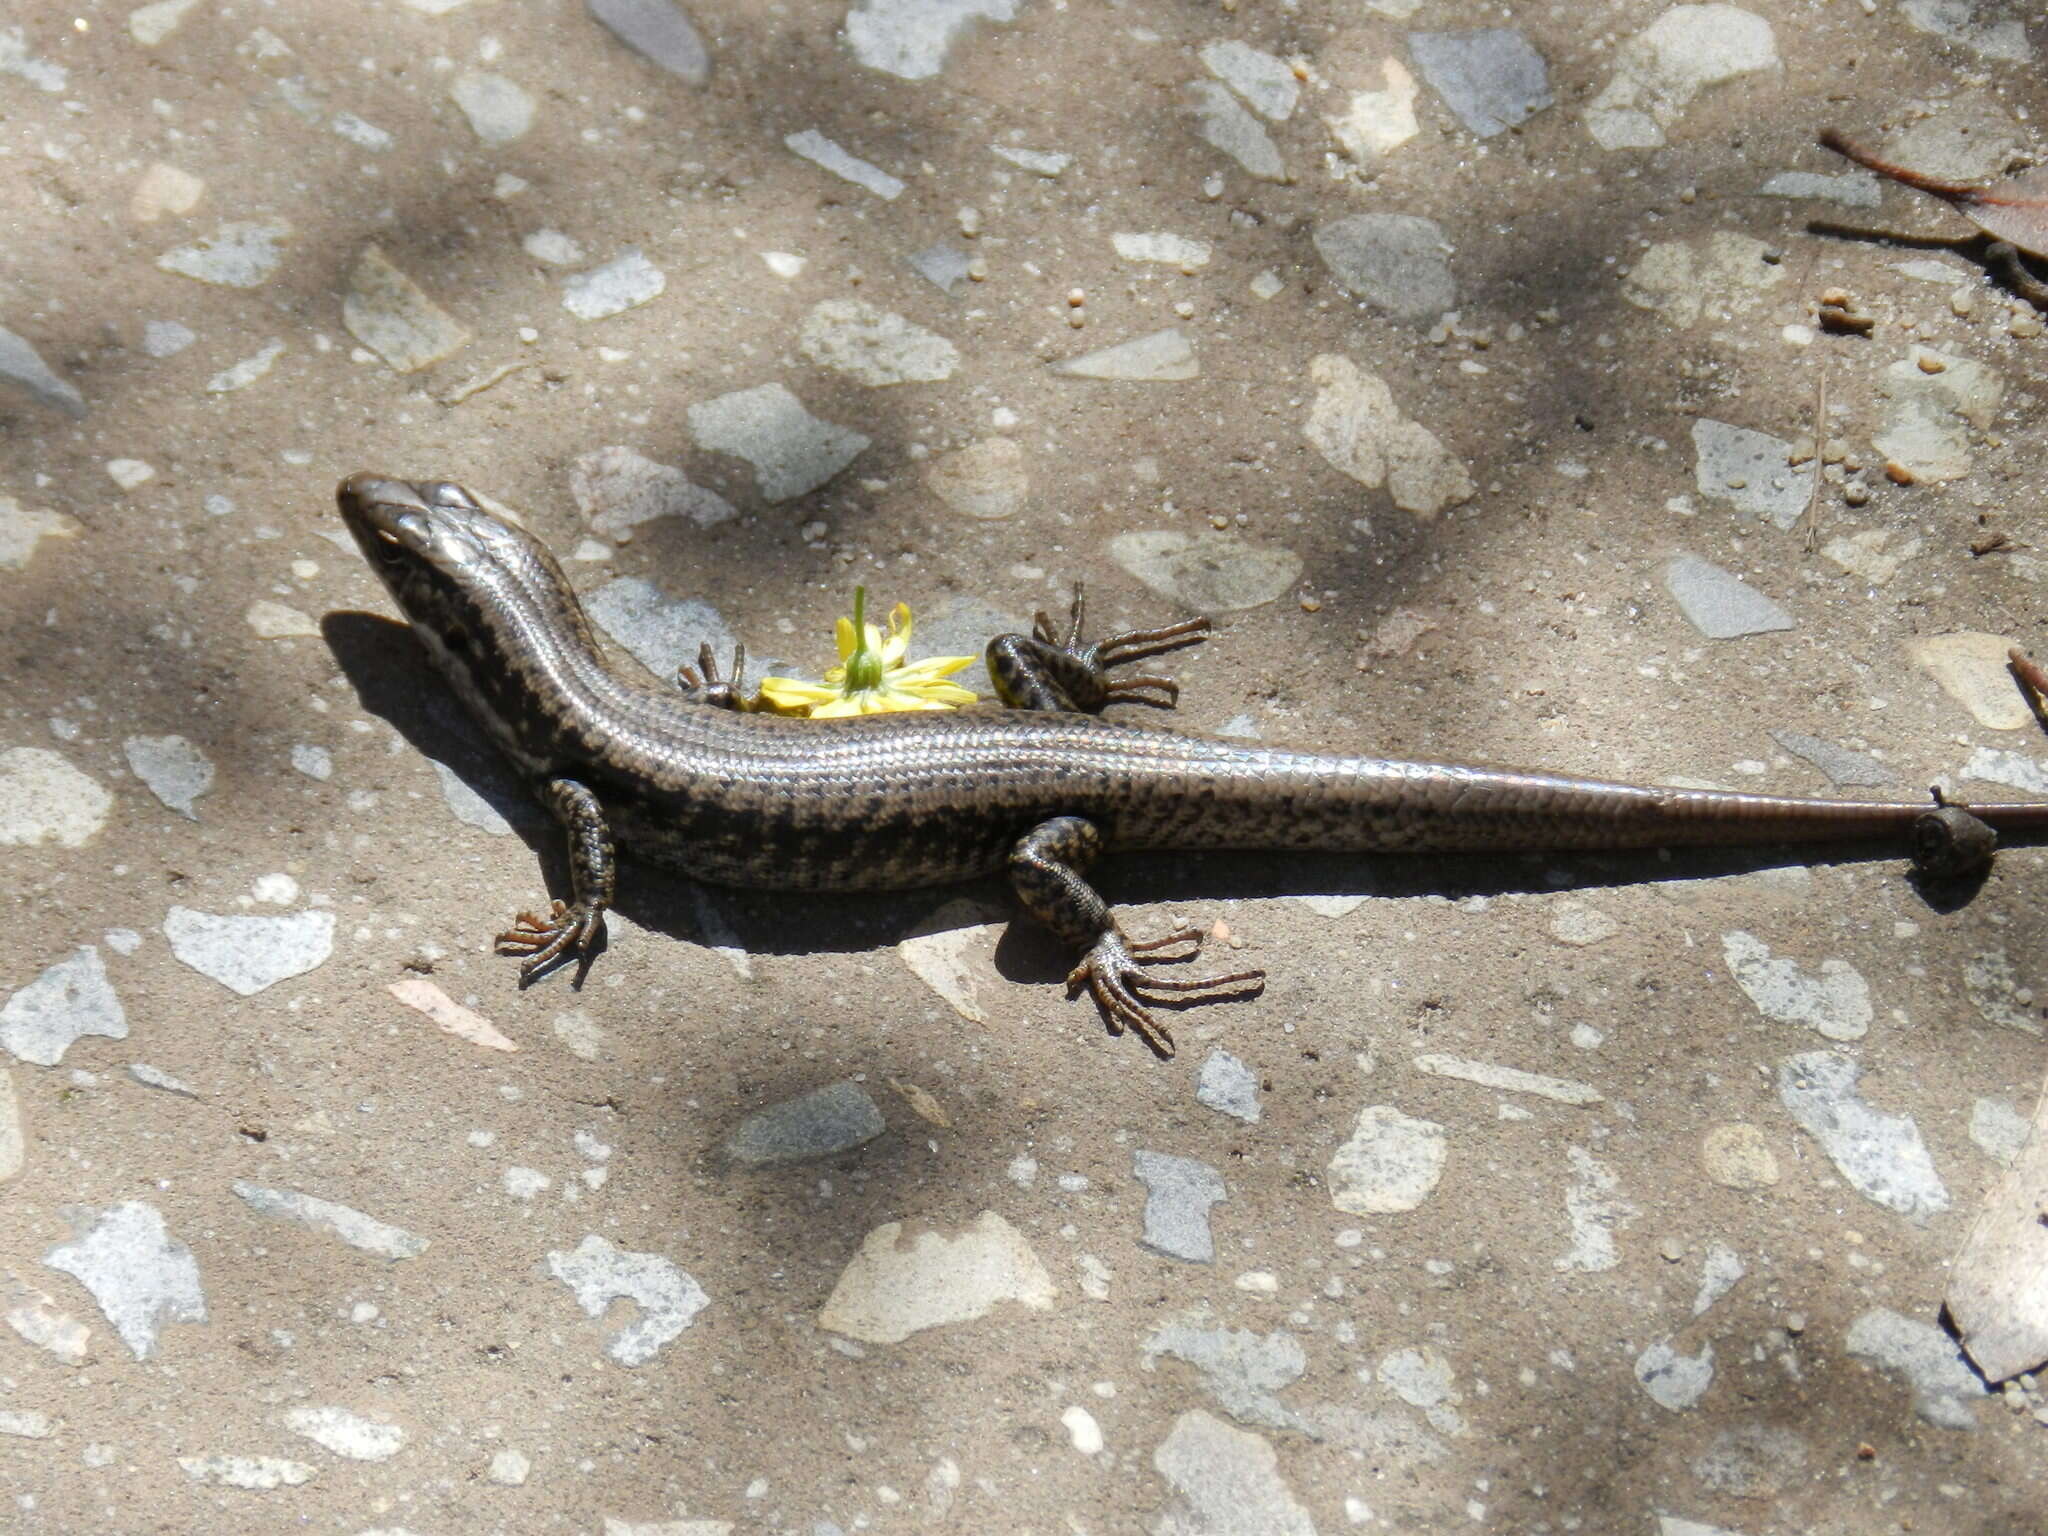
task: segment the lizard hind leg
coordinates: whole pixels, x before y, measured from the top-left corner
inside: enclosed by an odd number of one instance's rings
[[[1157,708],[1174,708],[1180,690],[1173,680],[1154,675],[1111,676],[1111,669],[1206,641],[1211,622],[1203,616],[1156,628],[1121,632],[1084,646],[1084,592],[1077,581],[1064,638],[1046,613],[1036,613],[1032,635],[998,635],[986,650],[987,667],[998,697],[1010,708],[1097,713],[1113,702],[1141,703]]]
[[[521,956],[520,978],[522,987],[568,952],[577,951],[587,966],[603,928],[603,914],[614,898],[616,862],[611,835],[600,804],[590,789],[572,779],[555,779],[542,788],[542,797],[568,834],[573,902],[554,901],[546,918],[522,911],[512,928],[496,937],[498,953]]]
[[[1255,993],[1263,987],[1264,971],[1256,970],[1185,980],[1171,980],[1151,975],[1144,966],[1190,960],[1200,949],[1202,931],[1189,926],[1152,940],[1127,940],[1104,901],[1082,875],[1103,849],[1101,832],[1091,821],[1072,816],[1049,819],[1021,838],[1011,852],[1008,872],[1023,907],[1058,937],[1083,949],[1082,959],[1067,976],[1069,998],[1087,990],[1113,1033],[1134,1032],[1160,1059],[1171,1058],[1175,1049],[1171,1033],[1152,1013],[1151,1008]],[[1178,954],[1159,953],[1175,946],[1187,946]]]

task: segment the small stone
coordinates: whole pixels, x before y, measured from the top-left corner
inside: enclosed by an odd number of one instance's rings
[[[1458,32],[1411,32],[1406,41],[1420,71],[1468,131],[1481,138],[1492,137],[1523,122],[1553,103],[1544,60],[1520,31],[1500,28]]]
[[[316,636],[321,633],[318,624],[301,610],[267,599],[260,599],[250,605],[244,620],[260,638],[273,639]]]
[[[1568,1146],[1565,1151],[1575,1176],[1565,1193],[1565,1206],[1573,1246],[1552,1264],[1558,1272],[1599,1273],[1618,1267],[1620,1259],[1613,1236],[1639,1213],[1635,1207],[1618,1196],[1618,1179],[1610,1169],[1580,1147]]]
[[[51,1354],[66,1365],[78,1365],[86,1359],[91,1330],[60,1308],[50,1295],[24,1282],[10,1271],[0,1281],[0,1296],[7,1304],[5,1322],[26,1342]]]
[[[950,378],[959,366],[959,353],[950,341],[901,317],[856,299],[825,300],[808,312],[799,334],[799,351],[812,362],[848,376],[872,388],[914,382],[935,382]]]
[[[1837,787],[1862,787],[1879,786],[1897,782],[1897,775],[1877,759],[1792,730],[1775,730],[1770,733],[1773,740],[1786,751],[1805,760],[1817,768]]]
[[[1302,1377],[1308,1367],[1307,1353],[1298,1339],[1283,1330],[1263,1335],[1249,1331],[1201,1326],[1206,1314],[1198,1311],[1188,1317],[1161,1325],[1142,1341],[1142,1364],[1150,1372],[1161,1354],[1188,1362],[1202,1372],[1208,1390],[1235,1420],[1276,1429],[1309,1430],[1309,1424],[1275,1395]]]
[[[1869,172],[1859,171],[1832,175],[1809,172],[1788,171],[1775,174],[1759,189],[1760,195],[1799,200],[1825,200],[1852,207],[1870,209],[1881,205],[1882,196],[1878,178]]]
[[[56,1426],[48,1416],[36,1410],[10,1409],[0,1411],[0,1435],[31,1439],[50,1438],[55,1432]]]
[[[913,269],[944,291],[951,295],[960,282],[968,280],[972,263],[966,254],[948,245],[940,244],[919,251],[906,258]]]
[[[1620,931],[1620,925],[1614,918],[1587,902],[1566,898],[1552,906],[1549,928],[1552,937],[1559,942],[1574,947],[1588,947],[1603,942]]]
[[[557,1280],[569,1287],[583,1311],[591,1318],[603,1318],[614,1300],[629,1299],[639,1308],[639,1317],[610,1336],[605,1351],[617,1363],[632,1368],[646,1363],[690,1326],[710,1301],[698,1281],[660,1254],[621,1250],[599,1235],[590,1234],[573,1250],[548,1252],[548,1268]]]
[[[1238,1429],[1200,1409],[1179,1414],[1171,1431],[1153,1453],[1152,1465],[1176,1493],[1157,1529],[1164,1536],[1306,1536],[1316,1536],[1316,1527],[1308,1510],[1297,1500],[1279,1472],[1279,1459],[1271,1444],[1252,1431]]]
[[[479,139],[485,146],[496,149],[519,139],[531,128],[537,106],[532,96],[514,81],[490,72],[467,70],[455,77],[449,93]]]
[[[1717,231],[1698,242],[1674,241],[1657,243],[1644,251],[1623,281],[1621,297],[1640,308],[1652,310],[1677,327],[1690,327],[1705,314],[1730,314],[1750,308],[1760,295],[1785,280],[1785,268],[1766,259],[1772,249],[1761,241],[1729,231]]]
[[[784,142],[788,149],[831,173],[866,189],[885,200],[893,200],[905,190],[905,183],[874,165],[853,155],[814,129],[786,135]]]
[[[1713,1126],[1703,1138],[1701,1157],[1702,1164],[1709,1177],[1725,1187],[1743,1190],[1760,1190],[1774,1185],[1781,1179],[1777,1161],[1760,1130],[1752,1124],[1732,1122]]]
[[[1877,1367],[1903,1377],[1913,1393],[1915,1412],[1924,1420],[1939,1427],[1960,1430],[1976,1429],[1975,1405],[1988,1391],[1949,1335],[1931,1323],[1911,1319],[1889,1309],[1875,1308],[1862,1313],[1850,1327],[1845,1342],[1848,1353]]]
[[[281,245],[294,231],[287,219],[272,219],[222,223],[214,235],[164,253],[155,262],[158,268],[213,285],[253,289],[269,279],[283,260]]]
[[[689,406],[687,414],[692,433],[701,449],[735,455],[753,466],[760,494],[771,503],[795,498],[826,484],[871,444],[865,435],[812,416],[793,393],[780,384],[766,384]]]
[[[690,19],[670,0],[585,0],[588,12],[629,48],[690,85],[701,86],[707,82],[711,65],[706,47]]]
[[[508,1053],[519,1051],[519,1046],[503,1034],[484,1016],[456,1002],[432,981],[423,976],[412,976],[387,985],[386,990],[400,1002],[423,1014],[446,1033],[482,1047]]]
[[[551,228],[540,228],[522,238],[521,245],[527,254],[549,265],[572,266],[586,259],[586,252],[580,244],[566,234]]]
[[[1302,431],[1329,465],[1370,488],[1385,483],[1395,506],[1427,521],[1447,506],[1470,501],[1476,489],[1465,466],[1432,432],[1401,414],[1385,381],[1338,354],[1321,354],[1312,360],[1311,377],[1318,391]]]
[[[1112,236],[1112,246],[1122,260],[1170,265],[1189,273],[1207,266],[1211,260],[1212,249],[1209,243],[1169,233],[1117,233]]]
[[[489,1463],[486,1475],[492,1483],[501,1486],[512,1487],[523,1486],[531,1474],[531,1460],[519,1451],[508,1448],[496,1452]]]
[[[679,661],[695,659],[701,645],[709,642],[716,656],[730,656],[735,638],[723,617],[710,604],[694,599],[675,599],[640,578],[624,577],[612,580],[585,598],[585,610],[604,633],[634,656],[654,677],[671,678]]]
[[[1286,285],[1274,271],[1266,270],[1254,277],[1248,286],[1253,297],[1263,302],[1269,301],[1283,291]]]
[[[187,1098],[196,1099],[201,1097],[198,1091],[180,1079],[146,1063],[129,1063],[127,1070],[131,1079],[145,1086]]]
[[[941,73],[949,49],[978,18],[1002,23],[1014,20],[1019,0],[858,0],[845,17],[844,38],[857,61],[867,67],[907,80],[928,79]]]
[[[1288,62],[1236,40],[1214,40],[1202,46],[1198,55],[1207,71],[1233,89],[1258,114],[1272,122],[1284,121],[1292,115],[1299,97],[1300,84]]]
[[[1055,372],[1068,376],[1104,380],[1161,382],[1198,378],[1200,365],[1186,336],[1177,328],[1170,328],[1056,363]]]
[[[2030,1122],[2006,1101],[1979,1097],[1973,1104],[1969,1124],[1970,1139],[1988,1156],[2000,1164],[2009,1165],[2017,1158],[2026,1145],[2030,1131]]]
[[[1616,50],[1614,76],[1583,114],[1588,131],[1602,149],[1656,148],[1666,144],[1665,130],[1673,126],[1700,91],[1747,74],[1781,68],[1770,22],[1732,4],[1675,4]]]
[[[401,1228],[379,1221],[353,1208],[296,1191],[271,1188],[238,1179],[231,1184],[232,1192],[258,1214],[291,1221],[334,1237],[359,1250],[394,1261],[414,1258],[427,1249],[428,1241]]]
[[[954,511],[979,520],[1001,520],[1022,509],[1030,489],[1023,447],[1012,438],[994,436],[931,460],[924,472],[925,483],[936,496]]]
[[[1888,529],[1870,529],[1830,539],[1821,549],[1822,555],[1847,573],[1860,578],[1873,587],[1883,587],[1893,579],[1903,564],[1921,553],[1922,541],[1916,536],[1894,542],[1894,532]]]
[[[1742,1498],[1758,1499],[1773,1497],[1804,1473],[1808,1457],[1806,1445],[1798,1435],[1780,1426],[1758,1423],[1744,1423],[1718,1433],[1701,1456],[1692,1463],[1693,1475],[1711,1490]]]
[[[285,1415],[284,1422],[290,1431],[311,1440],[336,1455],[355,1461],[378,1462],[388,1460],[402,1449],[406,1437],[402,1427],[362,1417],[340,1407],[308,1405],[292,1408]]]
[[[1301,575],[1302,561],[1294,551],[1228,534],[1187,534],[1174,530],[1127,532],[1110,540],[1110,557],[1149,589],[1202,614],[1247,609],[1269,603],[1293,590]]]
[[[1746,1270],[1738,1254],[1725,1244],[1715,1243],[1709,1249],[1703,1263],[1702,1280],[1693,1304],[1693,1316],[1701,1316],[1723,1297],[1744,1277]]]
[[[2018,17],[1998,17],[1998,7],[1984,4],[1979,0],[1901,0],[1899,12],[1914,29],[1958,43],[1987,60],[2021,64],[2031,63],[2033,56],[2024,21]]]
[[[1098,1421],[1083,1407],[1074,1403],[1061,1414],[1061,1424],[1067,1429],[1072,1447],[1083,1456],[1094,1456],[1102,1451],[1105,1443]]]
[[[1398,59],[1382,59],[1380,67],[1385,89],[1352,93],[1345,113],[1326,116],[1323,121],[1342,151],[1362,168],[1370,168],[1391,151],[1415,137],[1421,129],[1413,107],[1421,90],[1415,78]]]
[[[1915,345],[1906,358],[1890,364],[1880,378],[1879,389],[1890,404],[1884,428],[1872,438],[1872,447],[1886,458],[1888,474],[1895,465],[1907,474],[1906,482],[1955,480],[1968,472],[1973,462],[1968,429],[1987,430],[1995,419],[2006,387],[2002,376],[1986,365]]]
[[[1687,621],[1708,638],[1728,639],[1794,628],[1794,620],[1781,606],[1727,571],[1695,556],[1683,555],[1666,564],[1663,580]]]
[[[216,1455],[204,1457],[181,1456],[177,1458],[179,1465],[194,1482],[251,1491],[268,1491],[281,1487],[302,1485],[317,1475],[317,1468],[284,1458]]]
[[[267,375],[277,360],[286,351],[286,344],[281,340],[273,340],[254,354],[235,363],[211,376],[203,387],[209,394],[224,394],[248,387]]]
[[[625,446],[608,446],[579,456],[571,463],[570,493],[594,532],[616,543],[630,542],[639,526],[661,517],[678,516],[704,528],[737,517],[737,508],[716,493],[694,484],[680,469],[647,458]]]
[[[374,153],[386,152],[396,145],[395,136],[388,131],[350,112],[340,112],[329,121],[332,130],[358,147]]]
[[[991,145],[992,152],[1011,163],[1050,179],[1059,177],[1071,163],[1072,157],[1064,153],[1034,150],[1006,145]]]
[[[130,194],[129,215],[138,223],[153,223],[167,214],[180,216],[191,211],[203,195],[206,184],[204,179],[160,160],[147,168]]]
[[[55,93],[64,90],[68,75],[66,67],[30,54],[23,27],[0,28],[0,74],[10,74],[45,92]]]
[[[1569,1104],[1587,1106],[1604,1102],[1604,1095],[1588,1084],[1440,1053],[1425,1053],[1414,1058],[1415,1069],[1426,1074],[1470,1082],[1496,1091],[1527,1094]]]
[[[129,737],[122,746],[130,767],[162,804],[190,820],[199,820],[193,802],[210,791],[216,774],[212,763],[184,737],[175,735],[160,737]]]
[[[124,491],[134,489],[156,477],[156,469],[146,461],[130,458],[109,459],[104,466],[110,478]]]
[[[1050,1278],[1022,1233],[993,1211],[985,1211],[954,1236],[923,1226],[910,1235],[903,1222],[889,1222],[872,1230],[840,1276],[818,1316],[819,1327],[867,1343],[892,1345],[927,1329],[978,1320],[1006,1301],[1037,1312],[1051,1311],[1056,1293]]]
[[[1647,1394],[1663,1408],[1675,1412],[1693,1407],[1706,1392],[1713,1378],[1713,1352],[1711,1344],[1703,1344],[1698,1356],[1686,1356],[1678,1353],[1669,1340],[1662,1340],[1644,1349],[1634,1363],[1634,1375]]]
[[[1441,227],[1427,218],[1395,213],[1361,213],[1317,225],[1312,239],[1318,254],[1340,286],[1352,296],[1408,324],[1432,323],[1457,303],[1457,288],[1447,260],[1451,248]]]
[[[332,912],[312,910],[270,916],[218,915],[173,905],[162,925],[176,959],[243,996],[253,995],[278,982],[311,971],[326,961],[332,952],[335,917]]]
[[[47,843],[72,848],[88,842],[104,825],[112,805],[112,796],[96,781],[75,768],[59,754],[44,748],[22,747],[0,751],[0,845],[37,846]]]
[[[1332,1205],[1341,1212],[1363,1215],[1392,1214],[1416,1209],[1432,1194],[1440,1180],[1447,1160],[1446,1128],[1436,1122],[1409,1117],[1390,1104],[1361,1108],[1351,1136],[1331,1157],[1328,1168]]]
[[[1187,98],[1196,122],[1196,133],[1206,142],[1228,156],[1250,175],[1261,180],[1280,183],[1290,180],[1277,147],[1258,119],[1242,106],[1226,87],[1215,81],[1196,81],[1187,86]]]
[[[1886,1113],[1862,1101],[1855,1093],[1861,1065],[1847,1057],[1828,1052],[1811,1052],[1782,1061],[1777,1074],[1777,1094],[1796,1123],[1814,1137],[1845,1179],[1863,1196],[1918,1223],[1948,1207],[1951,1201],[1911,1117]]]
[[[69,958],[52,964],[0,1006],[0,1046],[21,1060],[44,1067],[59,1064],[70,1045],[87,1034],[125,1040],[129,1032],[125,1011],[94,946],[80,946]]]
[[[1849,963],[1835,959],[1821,960],[1817,977],[1806,972],[1794,959],[1773,957],[1770,947],[1749,933],[1737,929],[1723,936],[1723,954],[1733,979],[1764,1017],[1813,1029],[1828,1039],[1840,1041],[1859,1039],[1866,1034],[1874,1014],[1867,983]]]
[[[451,355],[471,341],[471,332],[433,302],[416,283],[387,259],[375,243],[365,244],[350,272],[342,310],[343,323],[353,337],[400,374],[418,371]]]
[[[844,1153],[875,1139],[887,1129],[885,1121],[870,1095],[858,1084],[849,1080],[835,1083],[748,1116],[725,1141],[724,1150],[733,1160],[756,1166],[784,1164]]]
[[[564,282],[562,307],[586,322],[607,318],[649,303],[666,289],[666,276],[637,249],[631,249],[597,268],[569,276]]]
[[[2018,643],[2011,637],[1980,632],[1964,631],[1910,639],[1906,645],[1907,655],[1980,724],[1993,730],[2017,730],[2033,726],[2034,716],[2027,699],[2013,683],[2007,664],[2008,653]]]
[[[1704,418],[1695,421],[1692,432],[1697,457],[1694,482],[1701,495],[1731,504],[1742,513],[1765,520],[1782,531],[1790,529],[1806,511],[1819,465],[1814,460],[1795,470],[1788,462],[1793,445],[1766,434]]]
[[[170,1236],[161,1213],[144,1201],[131,1201],[103,1210],[81,1207],[66,1208],[77,1236],[49,1250],[42,1263],[76,1278],[91,1294],[118,1335],[138,1361],[156,1352],[162,1327],[169,1322],[205,1323],[208,1318],[198,1268],[190,1249]]]
[[[1238,1058],[1220,1049],[1213,1049],[1205,1060],[1199,1074],[1196,1095],[1198,1101],[1211,1108],[1245,1122],[1255,1124],[1261,1119],[1258,1076]]]
[[[1963,981],[1965,993],[1972,1005],[1986,1022],[1999,1027],[2009,1028],[2038,1039],[2044,1033],[2039,1011],[2030,992],[2024,994],[2008,954],[2001,949],[1974,954],[1963,964]]]
[[[1143,1245],[1166,1256],[1194,1263],[1214,1263],[1215,1253],[1209,1207],[1228,1198],[1222,1176],[1207,1164],[1194,1159],[1140,1149],[1134,1153],[1134,1172],[1148,1190],[1144,1211]]]
[[[128,26],[132,39],[142,47],[154,47],[172,34],[178,27],[186,14],[198,4],[200,0],[155,0],[155,3],[139,6],[128,13]]]
[[[23,506],[11,496],[0,495],[0,569],[18,571],[26,569],[43,539],[74,539],[82,530],[82,525],[66,514]]]

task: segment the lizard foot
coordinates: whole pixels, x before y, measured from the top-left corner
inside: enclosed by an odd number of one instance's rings
[[[498,953],[524,956],[520,972],[522,985],[572,948],[585,953],[602,930],[602,912],[579,905],[572,907],[558,898],[552,902],[550,916],[545,920],[528,911],[520,913],[513,928],[496,936]]]
[[[1097,680],[1104,702],[1131,702],[1169,709],[1176,706],[1180,688],[1172,680],[1148,674],[1114,678],[1108,676],[1108,669],[1205,642],[1212,626],[1206,617],[1197,617],[1167,626],[1120,632],[1083,645],[1085,605],[1083,584],[1077,580],[1070,607],[1069,624],[1063,637],[1043,610],[1034,615],[1034,639],[1062,651]]]
[[[1234,996],[1252,995],[1263,989],[1264,971],[1254,970],[1187,980],[1171,980],[1147,974],[1143,966],[1191,960],[1200,948],[1203,935],[1199,928],[1185,927],[1163,937],[1145,941],[1130,941],[1112,929],[1100,935],[1066,980],[1070,999],[1085,989],[1094,1000],[1114,1035],[1131,1030],[1161,1059],[1171,1058],[1176,1051],[1170,1032],[1153,1015],[1147,1005],[1179,1004],[1206,1000],[1190,994],[1206,993]],[[1168,955],[1159,951],[1182,945],[1188,946],[1183,953]]]
[[[705,642],[700,648],[698,665],[694,668],[686,664],[678,666],[676,674],[678,686],[692,701],[743,712],[755,705],[743,692],[743,676],[745,664],[744,646],[735,642],[730,679],[722,678],[710,642]]]

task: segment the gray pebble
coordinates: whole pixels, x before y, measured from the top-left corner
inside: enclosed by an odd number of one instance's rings
[[[1259,1080],[1256,1074],[1237,1057],[1220,1049],[1211,1051],[1201,1067],[1196,1093],[1197,1100],[1210,1108],[1248,1123],[1258,1123],[1261,1114],[1258,1096]]]
[[[72,1042],[88,1034],[124,1039],[129,1032],[125,1012],[94,946],[80,946],[73,955],[48,967],[33,980],[15,992],[0,1010],[0,1046],[24,1061],[43,1066],[57,1065]]]
[[[1784,729],[1770,732],[1772,739],[1786,751],[1805,760],[1817,768],[1837,787],[1862,786],[1879,786],[1897,782],[1897,775],[1876,759],[1800,732]]]
[[[1319,225],[1312,236],[1317,252],[1340,285],[1353,296],[1408,323],[1432,322],[1457,303],[1456,285],[1448,264],[1448,244],[1443,229],[1431,220],[1410,215],[1373,213],[1354,215]]]
[[[1729,572],[1698,557],[1683,554],[1666,564],[1663,580],[1687,621],[1708,638],[1725,639],[1791,629],[1795,621],[1782,607]]]
[[[138,1361],[154,1353],[162,1326],[168,1322],[204,1323],[208,1317],[198,1267],[190,1249],[169,1235],[162,1214],[146,1202],[130,1201],[102,1211],[75,1207],[67,1211],[80,1235],[50,1250],[42,1263],[74,1277],[89,1290],[114,1329]]]
[[[4,327],[0,327],[0,377],[20,386],[41,403],[63,411],[75,418],[82,419],[87,413],[87,406],[79,391],[49,368],[35,348],[25,339]]]
[[[1195,1263],[1214,1263],[1215,1251],[1209,1216],[1210,1206],[1228,1198],[1223,1179],[1215,1169],[1197,1160],[1141,1149],[1134,1153],[1134,1172],[1149,1190],[1144,1210],[1143,1245],[1169,1257]]]
[[[1904,1378],[1914,1394],[1916,1412],[1926,1421],[1939,1427],[1961,1430],[1977,1428],[1973,1404],[1989,1391],[1968,1363],[1954,1340],[1933,1324],[1912,1319],[1888,1309],[1875,1308],[1861,1314],[1848,1330],[1846,1345],[1849,1354]]]
[[[1777,1094],[1794,1120],[1818,1141],[1844,1178],[1866,1198],[1919,1222],[1948,1207],[1951,1201],[1912,1118],[1883,1112],[1859,1099],[1855,1089],[1862,1068],[1850,1058],[1822,1050],[1791,1057],[1778,1066]]]
[[[701,37],[687,16],[669,0],[586,0],[588,12],[629,48],[693,86],[705,85],[710,72],[710,59]]]
[[[887,1125],[870,1095],[858,1084],[847,1079],[777,1104],[745,1118],[724,1143],[725,1153],[738,1162],[759,1166],[796,1162],[848,1151],[882,1135]]]
[[[1485,139],[1507,130],[1554,103],[1543,58],[1521,33],[1510,29],[1484,29],[1471,31],[1409,34],[1409,48],[1423,76],[1470,132]]]

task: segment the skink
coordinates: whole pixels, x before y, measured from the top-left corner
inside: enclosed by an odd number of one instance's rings
[[[623,678],[610,667],[561,568],[542,542],[486,511],[460,486],[356,474],[338,487],[339,509],[357,544],[462,702],[561,822],[568,836],[574,899],[521,917],[499,946],[524,956],[523,981],[573,952],[588,957],[614,893],[616,845],[714,884],[786,890],[909,889],[1006,872],[1024,908],[1080,953],[1068,993],[1090,992],[1113,1032],[1132,1029],[1163,1057],[1173,1045],[1153,1006],[1258,988],[1262,971],[1173,981],[1147,967],[1191,956],[1202,936],[1193,928],[1142,942],[1128,938],[1085,875],[1101,854],[1121,850],[1512,851],[1860,841],[1909,847],[1921,871],[1944,879],[1982,866],[2000,834],[2048,834],[2048,803],[1928,806],[1659,788],[1508,769],[1308,753],[1106,721],[1098,711],[1120,700],[1173,701],[1164,679],[1112,675],[1113,668],[1202,638],[1202,620],[1082,644],[1078,606],[1071,632],[998,637],[987,656],[1003,707],[806,720],[743,710],[713,673],[664,688]]]

